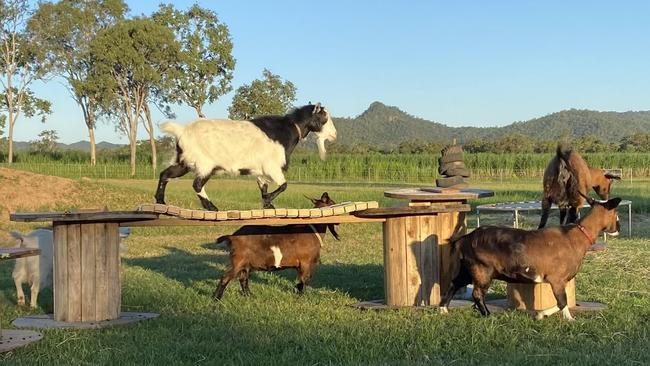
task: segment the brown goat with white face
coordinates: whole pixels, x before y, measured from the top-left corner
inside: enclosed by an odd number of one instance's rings
[[[560,226],[569,223],[575,223],[577,219],[577,211],[585,202],[583,196],[587,195],[592,188],[600,198],[605,200],[609,198],[612,180],[619,180],[620,177],[610,174],[602,169],[590,168],[580,154],[573,150],[562,145],[557,145],[556,154],[550,162],[544,172],[543,183],[542,215],[538,228],[544,228],[547,222],[552,204],[556,204],[560,210]]]
[[[617,235],[620,227],[616,208],[621,201],[620,197],[605,201],[598,201],[588,198],[592,209],[576,224],[533,230],[525,230],[506,227],[484,226],[451,242],[456,274],[445,296],[440,303],[442,313],[446,313],[450,301],[458,289],[473,282],[473,299],[476,307],[482,315],[486,316],[490,314],[485,304],[484,297],[493,279],[498,279],[510,282],[539,283],[549,283],[557,302],[556,306],[538,313],[536,318],[540,319],[561,310],[565,319],[572,320],[568,307],[565,289],[567,282],[574,278],[580,268],[583,258],[599,233],[604,231],[612,235]]]
[[[297,294],[302,294],[315,266],[319,263],[322,242],[328,228],[337,241],[339,237],[334,228],[334,224],[315,224],[313,225],[257,226],[244,226],[232,234],[219,238],[217,242],[224,242],[230,247],[230,266],[221,279],[213,295],[215,300],[221,300],[226,287],[232,278],[239,276],[243,296],[251,295],[248,282],[251,270],[271,271],[295,268],[298,273],[299,282],[296,286]],[[316,208],[326,207],[335,204],[325,191],[319,199],[310,199]]]

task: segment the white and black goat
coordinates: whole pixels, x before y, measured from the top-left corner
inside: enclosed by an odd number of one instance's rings
[[[321,247],[328,228],[334,237],[339,241],[339,237],[334,228],[334,224],[321,224],[307,225],[302,224],[298,225],[274,226],[243,226],[231,235],[220,237],[217,242],[226,244],[230,251],[230,262],[229,267],[223,275],[213,295],[215,300],[220,300],[228,283],[238,275],[243,295],[248,296],[250,292],[248,283],[250,272],[254,270],[272,271],[293,268],[297,269],[299,282],[295,287],[298,294],[302,294],[315,266],[319,263]],[[328,206],[335,204],[325,191],[319,199],[310,199],[316,208]]]
[[[567,282],[574,278],[588,249],[593,245],[598,234],[603,231],[611,235],[617,235],[620,228],[616,208],[621,202],[621,198],[614,198],[607,201],[598,201],[585,197],[591,206],[589,212],[576,224],[533,230],[525,230],[506,227],[482,226],[472,232],[452,241],[452,258],[455,276],[440,304],[441,312],[446,313],[450,301],[457,290],[471,283],[474,288],[472,294],[475,306],[482,315],[489,316],[489,311],[485,304],[484,297],[493,279],[503,280],[509,282],[538,283],[549,283],[557,303],[554,307],[542,311],[537,314],[538,320],[561,310],[564,318],[569,320],[573,319],[569,311],[565,289]]]
[[[165,188],[170,179],[180,177],[193,170],[196,176],[193,183],[193,187],[204,209],[216,211],[219,209],[209,200],[203,186],[214,174],[225,173],[256,176],[261,193],[263,208],[273,208],[272,201],[275,197],[286,189],[287,185],[284,175],[289,163],[289,157],[297,144],[311,132],[316,135],[318,148],[321,159],[325,159],[325,141],[332,141],[336,139],[337,133],[329,112],[319,104],[307,105],[296,109],[284,116],[263,116],[247,121],[242,121],[199,119],[185,126],[171,122],[162,123],[160,127],[162,131],[176,138],[176,154],[173,164],[161,173],[155,197],[157,203],[165,204]],[[271,193],[267,192],[270,181],[279,187]]]

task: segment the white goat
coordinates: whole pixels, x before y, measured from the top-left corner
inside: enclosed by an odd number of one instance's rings
[[[18,305],[25,305],[25,296],[22,287],[22,283],[28,283],[31,287],[30,307],[35,308],[37,305],[37,299],[40,289],[51,287],[52,283],[53,256],[53,234],[52,230],[46,229],[37,229],[26,235],[14,231],[10,232],[13,237],[21,241],[20,246],[22,248],[40,249],[41,253],[37,256],[32,256],[16,259],[15,266],[12,275],[15,285]]]
[[[284,116],[263,116],[247,121],[216,120],[200,119],[185,126],[171,122],[162,123],[160,127],[162,131],[176,138],[176,155],[172,165],[161,173],[155,197],[157,203],[165,204],[164,196],[167,183],[170,179],[182,176],[193,170],[196,175],[193,187],[203,206],[206,210],[219,211],[205,193],[204,186],[213,174],[226,173],[257,176],[264,208],[273,208],[271,202],[275,197],[286,189],[287,185],[284,175],[289,163],[289,157],[297,144],[311,132],[315,133],[321,159],[325,158],[325,141],[332,141],[336,139],[336,130],[328,111],[319,104],[315,105],[310,104],[297,109]],[[268,185],[271,181],[279,186],[272,193],[267,193]]]
[[[37,307],[37,300],[40,289],[48,288],[52,288],[53,258],[53,230],[44,228],[35,230],[26,235],[16,231],[12,231],[11,235],[20,241],[20,248],[27,248],[40,249],[40,255],[21,258],[16,259],[15,265],[12,275],[16,289],[17,305],[25,305],[25,296],[22,287],[22,283],[29,283],[31,291],[30,302],[30,307],[34,308]],[[119,235],[122,240],[130,235],[130,228],[126,227],[119,227]],[[120,252],[126,250],[120,241]]]

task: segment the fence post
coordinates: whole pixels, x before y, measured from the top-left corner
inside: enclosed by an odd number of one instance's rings
[[[106,181],[107,177],[107,174],[106,165],[103,166],[104,174],[104,178]]]

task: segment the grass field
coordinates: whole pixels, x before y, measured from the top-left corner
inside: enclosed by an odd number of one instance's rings
[[[226,267],[226,253],[212,245],[215,238],[236,228],[232,227],[202,228],[136,228],[125,243],[129,249],[122,255],[123,311],[148,311],[160,313],[160,318],[132,325],[98,330],[46,330],[44,339],[36,344],[0,356],[1,365],[83,365],[161,365],[194,364],[217,365],[242,364],[273,365],[411,365],[453,364],[548,365],[648,365],[650,361],[650,250],[646,225],[650,208],[650,187],[647,182],[619,183],[613,192],[634,202],[635,236],[610,239],[606,251],[588,255],[577,278],[579,300],[605,302],[609,307],[602,312],[577,314],[577,322],[563,322],[558,315],[539,322],[520,312],[507,312],[483,318],[470,308],[454,310],[446,316],[431,310],[361,311],[348,306],[362,300],[378,299],[383,297],[382,237],[380,224],[340,225],[341,243],[327,237],[322,253],[322,261],[305,296],[298,297],[292,293],[296,272],[256,273],[251,278],[251,298],[240,297],[237,283],[230,284],[221,303],[210,300],[218,279]],[[315,196],[327,190],[335,201],[376,200],[383,206],[395,203],[381,196],[387,186],[359,185],[310,185],[290,184],[288,190],[275,201],[276,207],[309,207],[304,195]],[[154,180],[79,181],[86,190],[103,192],[105,204],[114,209],[129,209],[141,202],[150,201],[155,188]],[[213,180],[208,187],[208,195],[223,209],[259,207],[257,185],[251,180]],[[43,291],[37,311],[16,307],[10,263],[1,263],[0,268],[0,295],[3,299],[2,326],[7,328],[13,318],[24,314],[52,312],[51,290]],[[485,182],[476,186],[494,189],[497,195],[480,203],[539,199],[539,181]],[[200,207],[188,180],[169,183],[167,203],[194,208]],[[508,215],[494,215],[488,219],[496,223],[509,223]],[[2,228],[27,230],[28,226],[4,222]],[[491,297],[503,297],[505,285],[497,284]],[[531,225],[537,222],[538,216],[530,215],[526,220]],[[475,226],[474,216],[469,216],[469,226]],[[557,222],[556,212],[550,223]]]

